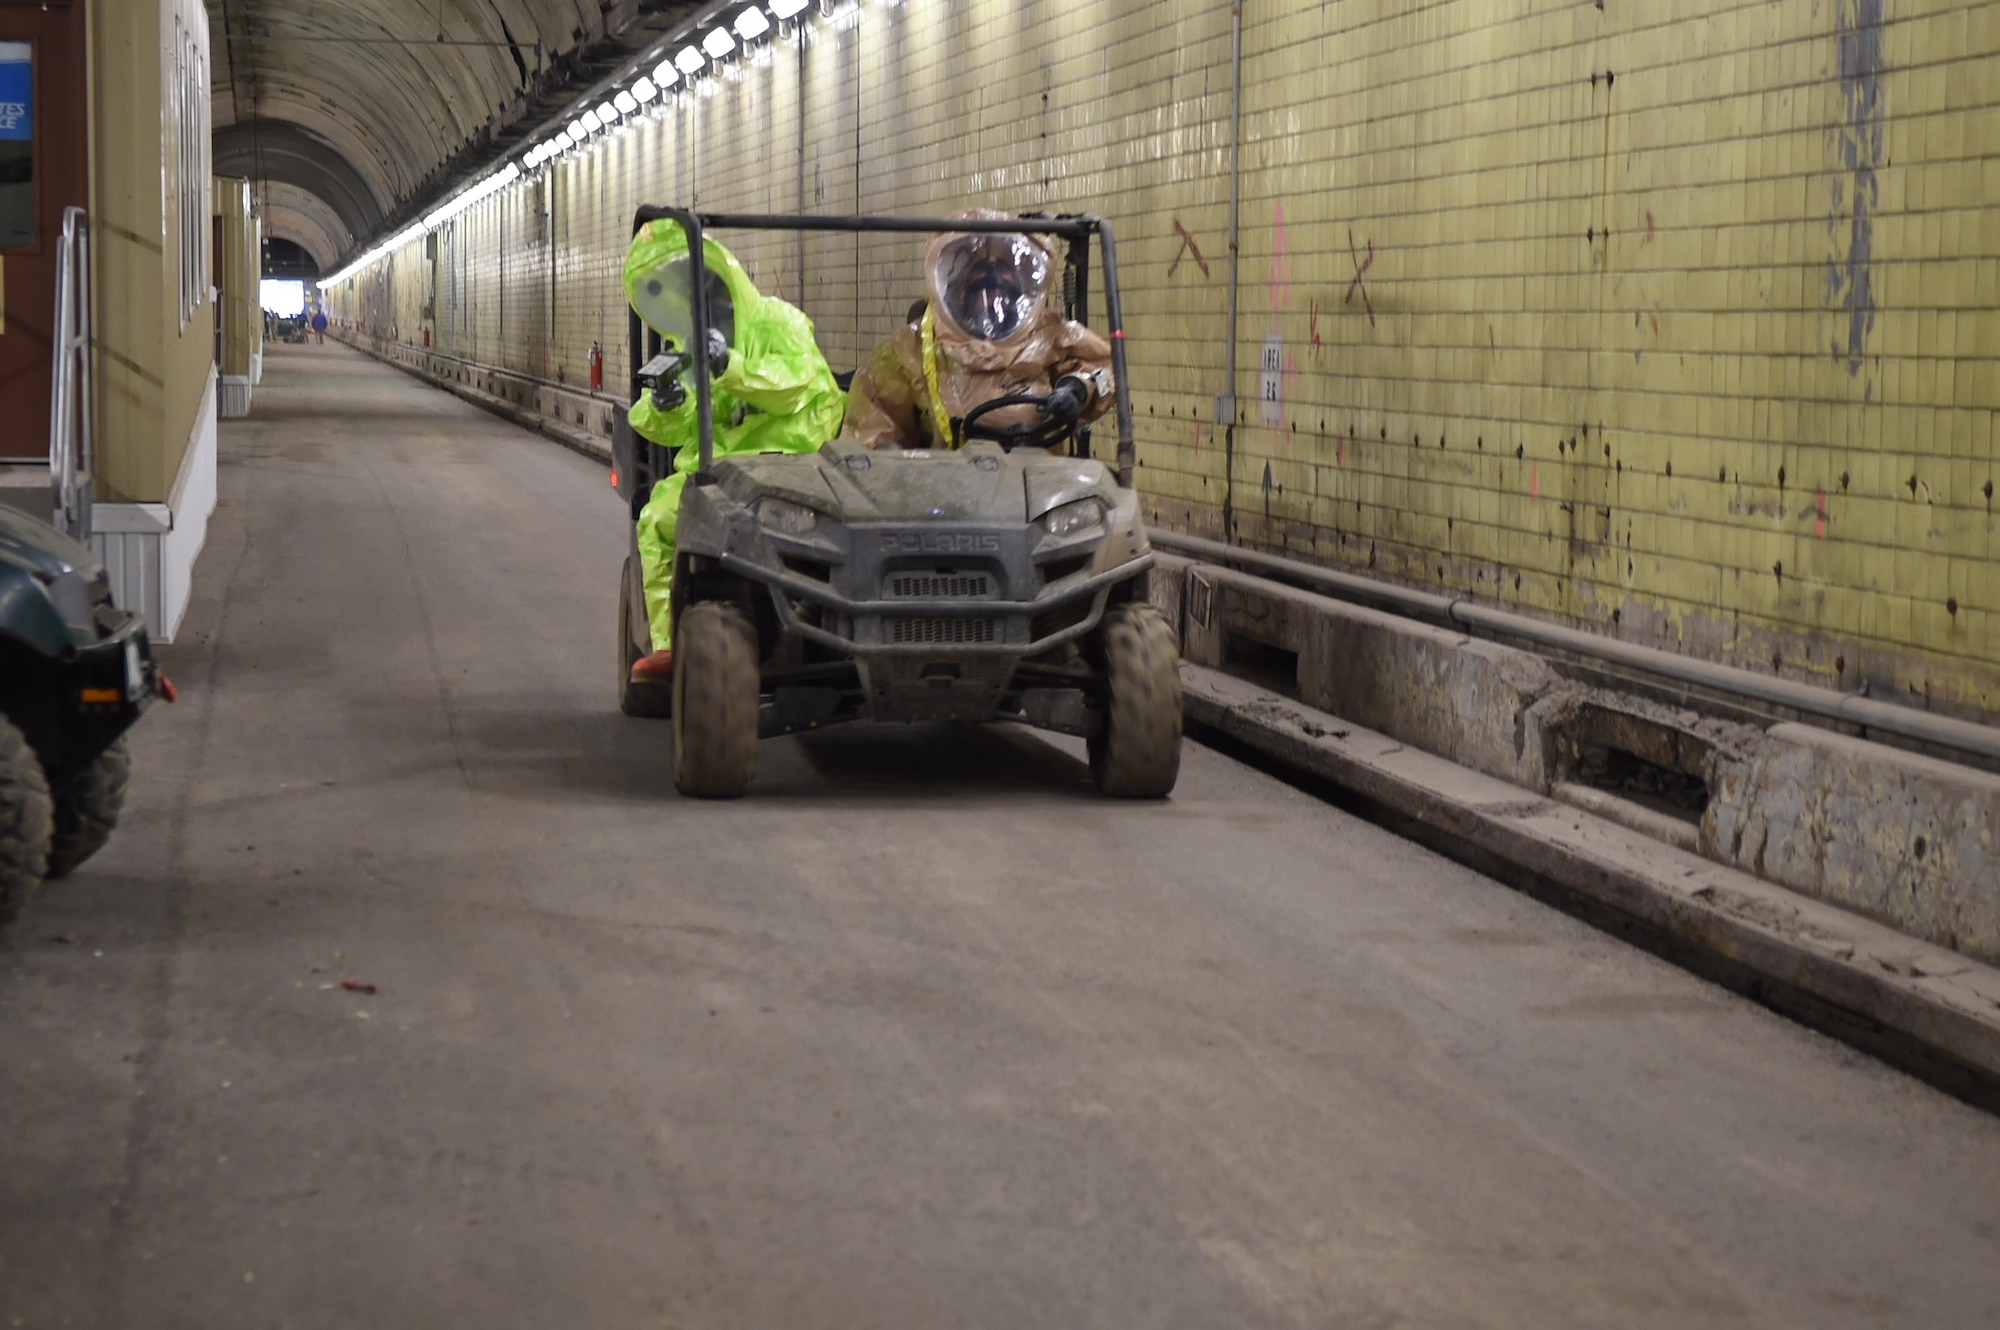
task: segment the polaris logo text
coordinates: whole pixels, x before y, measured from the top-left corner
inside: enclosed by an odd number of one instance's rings
[[[962,533],[907,532],[903,533],[882,533],[881,549],[888,553],[942,553],[957,554],[980,553],[998,553],[1001,547],[997,534]]]

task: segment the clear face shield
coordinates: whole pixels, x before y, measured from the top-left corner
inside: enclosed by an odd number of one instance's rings
[[[694,320],[691,304],[690,258],[681,256],[649,272],[635,284],[633,305],[644,322],[680,349],[692,347]],[[734,346],[733,305],[728,286],[722,275],[710,269],[705,269],[710,327],[719,331],[730,345]]]
[[[930,286],[938,294],[939,314],[967,336],[989,342],[1005,342],[1028,323],[1046,293],[1051,263],[1047,251],[1020,234],[967,234],[952,239],[940,249]]]

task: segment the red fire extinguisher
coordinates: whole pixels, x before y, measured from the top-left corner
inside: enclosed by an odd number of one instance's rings
[[[603,383],[603,356],[600,344],[593,341],[588,357],[589,375],[589,386],[593,391],[602,389]]]

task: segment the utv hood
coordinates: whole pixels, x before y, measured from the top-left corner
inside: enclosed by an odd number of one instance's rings
[[[49,581],[73,570],[82,570],[87,576],[94,576],[100,563],[90,549],[42,522],[11,508],[0,506],[0,565],[11,566]]]

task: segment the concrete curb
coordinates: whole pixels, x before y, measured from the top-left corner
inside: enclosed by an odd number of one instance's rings
[[[1987,1098],[2000,1083],[2000,972],[1958,953],[1928,944],[1490,776],[1476,772],[1217,671],[1183,663],[1188,719],[1291,768],[1330,780],[1398,814],[1604,907],[1832,1012],[1869,1034],[1889,1034],[1918,1054],[1918,1062],[1940,1064]]]
[[[1181,583],[1178,601],[1161,606],[1182,626],[1185,659],[1265,683],[1311,706],[1512,785],[1545,794],[1809,897],[1990,965],[2000,965],[2000,776],[1810,726],[1731,719],[1575,675],[1559,660],[1235,571],[1162,557],[1156,583]],[[1676,825],[1634,800],[1596,789],[1577,774],[1590,751],[1622,754],[1699,781],[1706,795],[1699,819]]]
[[[350,348],[429,385],[446,391],[513,424],[536,433],[607,467],[613,462],[609,444],[584,431],[572,428],[475,388],[430,373],[390,357],[380,355],[355,342],[337,339]]]

